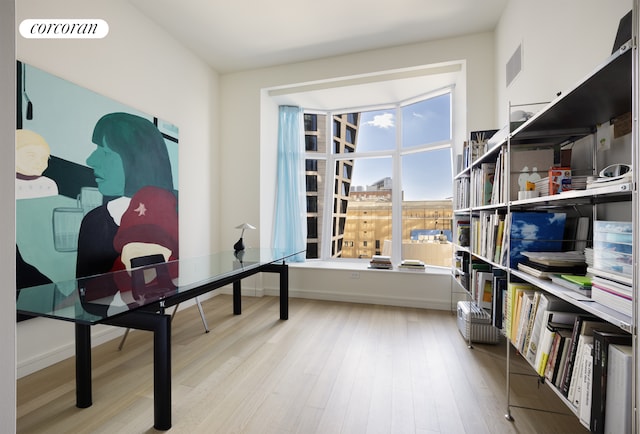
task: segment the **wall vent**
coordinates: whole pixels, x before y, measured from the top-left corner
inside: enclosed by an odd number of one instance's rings
[[[508,61],[506,65],[506,86],[508,87],[520,72],[522,69],[522,44],[519,44],[514,53]]]

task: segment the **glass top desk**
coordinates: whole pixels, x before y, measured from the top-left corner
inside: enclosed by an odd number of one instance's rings
[[[227,285],[233,284],[233,314],[241,314],[241,279],[262,272],[278,273],[280,280],[280,319],[288,320],[288,272],[287,259],[304,252],[289,253],[271,249],[248,249],[239,252],[227,251],[204,257],[184,258],[176,261],[164,262],[147,258],[152,263],[121,271],[20,289],[17,298],[17,309],[18,313],[75,322],[76,382],[76,405],[81,408],[92,406],[91,373],[91,350],[90,325],[105,324],[154,332],[154,428],[161,430],[171,429],[171,344],[170,315],[165,314],[165,309]]]

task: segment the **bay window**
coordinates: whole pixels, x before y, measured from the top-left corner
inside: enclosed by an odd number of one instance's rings
[[[374,255],[390,255],[395,262],[406,259],[418,259],[429,265],[449,267],[451,261],[452,183],[452,92],[448,89],[438,93],[391,105],[332,112],[305,111],[305,120],[308,236],[307,243],[307,259],[353,258],[369,259]]]

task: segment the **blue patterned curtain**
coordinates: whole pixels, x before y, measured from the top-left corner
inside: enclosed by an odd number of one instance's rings
[[[273,248],[288,252],[302,251],[306,249],[306,195],[304,145],[303,110],[298,107],[280,106],[279,111],[277,185]],[[305,253],[290,259],[294,262],[305,262]]]

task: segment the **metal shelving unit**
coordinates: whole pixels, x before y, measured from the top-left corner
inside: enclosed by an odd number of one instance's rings
[[[638,111],[638,48],[635,42],[638,31],[638,0],[634,0],[633,38],[621,47],[570,90],[562,94],[508,134],[503,142],[495,145],[454,178],[472,175],[473,170],[484,162],[493,162],[502,149],[507,156],[522,147],[552,147],[559,150],[561,146],[595,135],[597,125],[604,124],[631,111],[633,120],[629,156],[633,171],[632,182],[606,186],[596,189],[576,190],[554,195],[522,200],[509,200],[505,203],[470,207],[456,211],[460,218],[471,218],[473,214],[486,210],[498,211],[507,214],[517,210],[539,210],[578,207],[591,210],[591,221],[597,218],[599,210],[614,202],[631,208],[633,235],[633,313],[631,317],[592,301],[585,302],[572,297],[569,290],[554,284],[548,280],[539,279],[525,273],[482,257],[467,247],[466,254],[484,261],[495,267],[506,269],[508,280],[512,277],[531,283],[542,290],[559,298],[631,334],[634,348],[632,408],[634,416],[633,433],[640,432],[637,412],[638,392],[640,385],[637,327],[638,323],[638,284],[640,280],[640,270],[638,266],[640,203],[638,196],[638,169],[640,162],[638,147],[640,140],[637,123]],[[510,389],[510,344],[508,344],[506,368],[507,382],[507,407],[505,417],[512,421]],[[597,145],[594,137],[592,141],[592,175],[598,174]],[[551,386],[573,412],[573,407],[561,393]],[[510,174],[510,165],[508,156],[505,172],[508,178]],[[506,182],[508,198],[510,182]],[[458,245],[458,250],[466,249]]]

